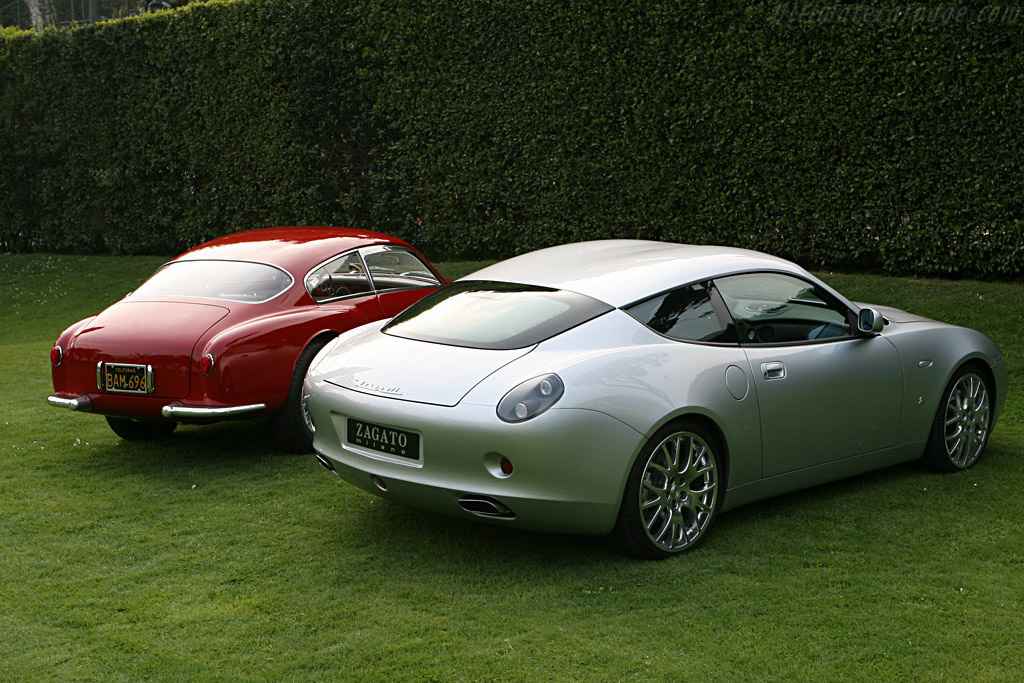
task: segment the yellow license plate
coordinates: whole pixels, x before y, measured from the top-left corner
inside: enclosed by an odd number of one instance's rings
[[[104,363],[101,374],[103,382],[103,389],[113,392],[147,394],[153,392],[153,372],[151,366],[141,365],[110,363]]]

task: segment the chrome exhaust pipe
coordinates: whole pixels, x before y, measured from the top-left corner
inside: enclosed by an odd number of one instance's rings
[[[328,458],[318,453],[315,456],[318,463],[333,474],[338,475],[332,462]]]
[[[458,501],[459,505],[465,510],[470,513],[478,516],[496,518],[511,519],[515,517],[514,512],[501,502],[491,497],[480,495],[464,495]]]

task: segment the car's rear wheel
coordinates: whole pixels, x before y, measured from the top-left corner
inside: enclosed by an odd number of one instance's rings
[[[277,442],[286,450],[293,453],[307,453],[312,451],[313,438],[315,429],[307,409],[303,388],[304,378],[313,359],[320,350],[330,341],[330,337],[323,337],[313,341],[304,349],[297,362],[289,388],[288,397],[284,406],[273,416],[273,425]]]
[[[965,365],[956,372],[945,389],[933,422],[923,460],[930,468],[942,472],[954,472],[969,468],[977,462],[986,447],[991,425],[991,394],[988,381],[982,371],[976,365]]]
[[[106,416],[106,420],[111,429],[122,439],[135,441],[165,437],[170,435],[177,426],[177,422],[166,420],[138,420],[127,418]]]
[[[694,549],[704,540],[717,514],[724,491],[724,463],[716,439],[698,422],[687,419],[671,423],[658,431],[647,443],[634,463],[627,481],[613,537],[621,552],[641,558],[662,559]]]

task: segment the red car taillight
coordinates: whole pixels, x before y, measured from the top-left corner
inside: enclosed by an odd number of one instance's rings
[[[205,375],[210,375],[214,368],[215,362],[212,354],[205,354],[200,360],[200,371]]]
[[[62,363],[63,355],[63,351],[61,345],[55,345],[51,350],[50,354],[51,364],[54,366],[58,366]]]

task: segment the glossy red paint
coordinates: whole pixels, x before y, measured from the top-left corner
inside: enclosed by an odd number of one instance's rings
[[[335,255],[358,248],[380,244],[400,245],[413,249],[410,245],[399,239],[378,232],[348,229],[313,227],[297,227],[293,228],[264,228],[235,233],[216,238],[182,254],[174,260],[201,260],[210,259],[251,261],[269,263],[283,268],[294,275],[299,272],[303,275],[319,263]]]
[[[253,303],[195,297],[129,295],[96,316],[80,321],[63,332],[54,343],[62,349],[61,363],[52,365],[53,393],[51,404],[126,418],[164,421],[168,405],[192,409],[182,421],[208,422],[227,417],[249,417],[278,412],[286,403],[299,356],[310,344],[365,323],[392,316],[434,290],[434,286],[371,292],[316,304],[305,287],[306,274],[327,260],[354,250],[381,245],[401,246],[417,256],[440,282],[446,282],[418,251],[399,239],[371,231],[322,227],[294,227],[251,230],[221,237],[190,250],[172,261],[242,261],[266,263],[287,271],[293,282],[284,292],[269,301]],[[152,367],[153,384],[151,394],[126,394],[104,389],[101,370],[105,362]],[[210,374],[204,374],[203,356],[215,358]],[[247,408],[236,415],[203,410]]]

